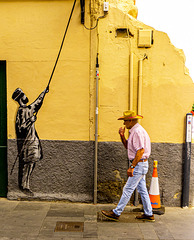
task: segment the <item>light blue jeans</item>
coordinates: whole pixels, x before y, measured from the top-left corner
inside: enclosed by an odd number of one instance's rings
[[[148,171],[148,161],[145,162],[139,162],[136,166],[133,173],[134,176],[132,177],[128,177],[128,179],[123,189],[123,192],[120,200],[117,206],[113,211],[116,215],[120,216],[130,199],[132,194],[137,187],[137,189],[141,197],[143,205],[145,215],[150,216],[152,216],[153,215],[152,208],[148,192],[146,186],[146,181],[145,177]]]

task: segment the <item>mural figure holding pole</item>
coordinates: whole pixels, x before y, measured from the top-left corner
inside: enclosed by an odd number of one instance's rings
[[[12,99],[19,103],[19,108],[16,117],[16,121],[15,125],[16,129],[17,142],[18,154],[16,158],[12,168],[11,173],[12,174],[17,159],[19,159],[18,183],[21,191],[28,195],[33,196],[33,192],[30,189],[30,177],[35,167],[36,163],[43,158],[41,143],[37,133],[35,129],[35,122],[37,119],[37,114],[42,105],[45,95],[45,94],[49,92],[49,84],[47,87],[32,104],[28,105],[27,104],[29,100],[25,94],[22,89],[18,88],[13,92]]]
[[[14,92],[12,96],[13,100],[17,101],[20,106],[19,107],[16,118],[16,128],[17,142],[18,154],[12,167],[11,174],[12,174],[14,168],[16,163],[17,159],[19,159],[19,171],[18,175],[19,187],[25,194],[33,196],[33,192],[30,189],[30,177],[34,169],[36,162],[42,159],[43,155],[42,154],[42,150],[39,138],[37,133],[35,129],[35,121],[37,120],[36,116],[38,112],[42,105],[45,95],[45,94],[49,92],[49,87],[58,62],[68,29],[74,9],[75,8],[76,0],[74,1],[69,19],[66,28],[62,41],[58,54],[48,84],[46,88],[33,103],[27,106],[28,99],[24,93],[19,87]]]

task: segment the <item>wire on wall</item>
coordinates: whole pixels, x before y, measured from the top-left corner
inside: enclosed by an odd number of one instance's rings
[[[92,30],[95,29],[98,25],[98,23],[99,19],[103,18],[107,15],[103,14],[105,15],[98,17],[96,21],[96,25],[94,27],[90,28],[86,27],[84,23],[84,27],[88,30]]]

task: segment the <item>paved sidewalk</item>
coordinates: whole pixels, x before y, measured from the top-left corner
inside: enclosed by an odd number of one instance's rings
[[[11,201],[0,198],[0,240],[6,240],[10,239],[19,240],[52,240],[78,240],[82,239],[93,240],[133,240],[141,240],[146,239],[155,240],[159,239],[168,240],[172,239],[177,240],[194,240],[194,209],[168,208],[165,209],[166,211],[164,215],[155,215],[156,221],[153,223],[134,219],[137,214],[142,214],[139,212],[135,212],[136,208],[127,207],[121,217],[119,222],[111,222],[104,220],[99,212],[102,209],[108,210],[112,209],[115,205],[105,205],[99,204],[95,205],[91,204],[84,204],[57,202],[19,201]]]

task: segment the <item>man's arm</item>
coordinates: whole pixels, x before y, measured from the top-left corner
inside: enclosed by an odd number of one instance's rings
[[[136,155],[132,163],[132,166],[135,167],[141,159],[145,151],[144,152],[144,148],[140,149],[136,152]]]
[[[48,94],[49,90],[49,87],[47,87],[38,97],[30,106],[31,106],[31,110],[33,113],[37,113],[41,107],[45,96],[47,92]]]
[[[134,168],[132,168],[130,167],[127,171],[128,176],[132,177],[133,175],[133,173],[135,166],[136,166],[141,159],[144,153],[144,149],[142,148],[143,149],[139,149],[136,153],[136,155],[131,165],[134,167]]]
[[[122,126],[119,130],[120,137],[123,144],[126,149],[127,149],[127,141],[124,134],[125,132],[125,128],[122,128]]]

